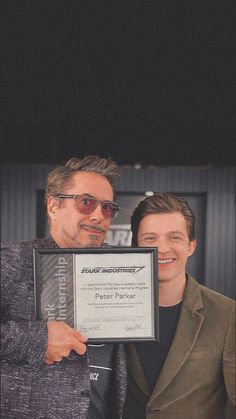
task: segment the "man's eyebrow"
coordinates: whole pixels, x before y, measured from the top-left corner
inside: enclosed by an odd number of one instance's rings
[[[180,231],[176,230],[172,230],[174,231],[170,231],[170,234],[177,234],[184,235],[184,233]]]
[[[88,197],[96,199],[94,196],[88,193],[85,192],[82,194],[79,195],[84,195]]]
[[[151,232],[144,232],[139,236],[142,237],[146,235],[158,235],[158,232],[154,232],[150,231]],[[170,231],[166,234],[179,234],[183,236],[184,234],[183,232],[176,230],[172,230],[174,231]]]
[[[145,232],[140,235],[140,237],[147,235],[156,235],[156,233],[151,231],[149,232]]]

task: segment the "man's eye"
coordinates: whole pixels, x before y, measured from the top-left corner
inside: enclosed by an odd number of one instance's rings
[[[176,241],[183,239],[182,238],[181,236],[171,236],[172,241],[173,240],[177,240]]]
[[[112,211],[113,207],[112,205],[108,203],[104,203],[103,205],[103,209],[106,211],[110,211],[108,212]]]
[[[83,200],[81,201],[84,206],[91,206],[92,204],[92,200],[88,198],[83,198],[85,199],[81,199]]]

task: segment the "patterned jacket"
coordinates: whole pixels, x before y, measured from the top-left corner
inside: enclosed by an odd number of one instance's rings
[[[73,352],[68,358],[58,363],[51,365],[44,364],[43,360],[47,344],[47,325],[45,321],[35,320],[33,264],[33,247],[44,248],[52,248],[57,247],[56,243],[48,238],[31,241],[3,245],[1,253],[1,295],[2,303],[1,307],[2,315],[1,340],[2,369],[1,374],[1,418],[30,418],[67,419],[71,418],[84,419],[88,417],[88,411],[91,389],[89,373],[88,355],[80,356]],[[113,352],[114,364],[111,380],[112,382],[109,400],[112,418],[121,418],[126,390],[126,366],[123,344],[104,345]]]

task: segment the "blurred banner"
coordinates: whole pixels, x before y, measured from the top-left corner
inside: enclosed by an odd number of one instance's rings
[[[113,246],[130,246],[131,244],[132,235],[130,229],[130,221],[133,211],[141,200],[143,200],[146,196],[145,194],[125,193],[118,193],[116,199],[117,202],[122,208],[118,214],[114,219],[107,235],[106,242]]]

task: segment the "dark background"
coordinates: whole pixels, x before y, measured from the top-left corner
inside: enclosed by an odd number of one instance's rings
[[[138,162],[144,165],[201,165],[224,166],[236,165],[233,146],[236,141],[235,60],[235,2],[211,1],[112,1],[18,1],[4,1],[2,30],[3,54],[3,94],[1,118],[1,161],[6,162],[20,162],[51,163],[63,161],[72,156],[91,154],[110,155],[121,164],[133,165]]]

